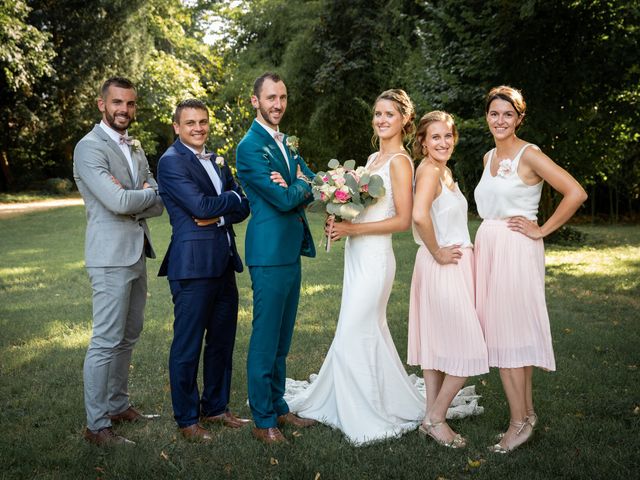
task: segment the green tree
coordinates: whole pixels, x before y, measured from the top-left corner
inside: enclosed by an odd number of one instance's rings
[[[640,71],[636,56],[629,54],[638,50],[640,10],[637,2],[609,1],[560,1],[556,2],[503,0],[480,1],[448,0],[421,3],[425,11],[418,24],[422,41],[421,56],[412,58],[414,68],[423,65],[411,90],[422,91],[433,107],[446,109],[458,117],[461,128],[461,141],[456,156],[456,169],[468,194],[479,179],[482,154],[493,145],[484,125],[483,96],[492,85],[507,84],[522,89],[529,106],[526,121],[521,133],[522,137],[534,142],[585,185],[607,184],[608,191],[621,195],[624,183],[624,195],[637,191],[638,177],[633,178],[633,159],[637,157],[638,137],[631,132],[638,132]],[[547,191],[542,214],[547,215],[557,201]]]
[[[0,190],[13,186],[14,178],[12,171],[9,152],[18,151],[28,151],[34,130],[38,127],[39,120],[35,112],[37,104],[34,100],[33,86],[41,78],[50,76],[53,72],[50,62],[56,54],[48,43],[51,35],[40,31],[26,22],[31,9],[23,0],[2,0],[0,6],[0,82],[0,124],[9,127],[0,129],[0,164],[2,175],[0,179]]]

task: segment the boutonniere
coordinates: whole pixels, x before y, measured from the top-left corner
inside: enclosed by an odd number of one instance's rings
[[[497,175],[501,176],[503,178],[512,173],[513,168],[513,164],[512,160],[508,159],[503,159],[505,160],[500,161],[499,166],[497,173]]]
[[[286,145],[291,151],[294,155],[298,155],[299,142],[299,138],[296,136],[288,136],[286,140]]]
[[[132,152],[137,152],[142,149],[141,144],[141,142],[137,139],[133,139],[131,144],[131,148]]]
[[[220,156],[217,156],[215,159],[215,163],[220,167],[224,166],[225,164],[224,158]]]

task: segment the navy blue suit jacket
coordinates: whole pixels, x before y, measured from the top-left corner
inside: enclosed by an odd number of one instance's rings
[[[220,167],[214,163],[214,167],[222,182],[222,191],[219,196],[208,174],[195,154],[178,139],[161,157],[158,164],[157,175],[159,191],[169,216],[172,229],[171,241],[159,271],[159,276],[168,276],[168,280],[177,280],[203,278],[214,278],[222,275],[231,260],[236,272],[241,272],[243,268],[242,262],[237,252],[232,224],[240,222],[248,217],[250,210],[248,201],[226,164]],[[212,225],[201,227],[194,222],[194,218],[204,219],[224,216],[225,226]]]

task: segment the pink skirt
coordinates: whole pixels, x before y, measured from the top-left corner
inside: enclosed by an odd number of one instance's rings
[[[463,255],[457,264],[442,265],[437,263],[426,248],[422,245],[417,252],[411,287],[408,329],[408,364],[421,366],[423,370],[438,370],[450,375],[466,377],[489,372],[486,347],[481,327],[475,310],[474,299],[474,257],[472,248],[462,248]]]
[[[506,220],[484,220],[478,230],[475,240],[476,266],[476,308],[485,337],[491,367],[512,368],[535,366],[552,371],[556,369],[545,297],[544,243],[542,239],[534,240],[522,234],[508,229]]]

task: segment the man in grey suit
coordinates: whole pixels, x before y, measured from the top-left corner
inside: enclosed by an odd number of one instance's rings
[[[93,291],[93,330],[83,369],[85,406],[87,415],[87,427],[83,435],[87,441],[99,445],[134,443],[112,432],[112,423],[132,422],[151,417],[143,415],[130,405],[128,391],[128,374],[133,347],[142,330],[147,291],[146,262],[145,257],[155,258],[145,218],[162,215],[163,205],[140,143],[127,135],[127,128],[135,117],[137,93],[133,84],[125,78],[112,77],[103,84],[97,104],[103,120],[76,145],[74,153],[74,177],[85,204],[87,223],[85,246],[85,260]]]

